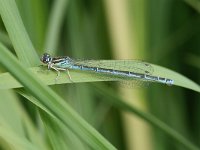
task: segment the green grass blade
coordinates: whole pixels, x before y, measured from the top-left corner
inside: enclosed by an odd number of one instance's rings
[[[1,147],[6,143],[10,145],[8,146],[12,149],[19,150],[24,149],[33,150],[37,150],[40,148],[36,146],[38,145],[34,145],[29,141],[23,137],[13,132],[12,131],[11,129],[5,126],[2,126],[1,124],[0,128],[0,132],[1,142],[2,140],[3,139],[5,143],[3,144],[2,142]]]
[[[186,77],[176,72],[163,67],[151,64],[153,66],[154,70],[153,75],[167,78],[175,80],[174,81],[174,85],[175,85],[193,90],[199,92],[200,92],[200,88],[199,85],[194,82]],[[43,67],[34,67],[30,69],[30,70],[34,75],[39,77],[45,84],[49,85],[58,84],[71,83],[66,72],[61,72],[61,74],[58,80],[56,82],[55,80],[56,76],[56,72],[51,70],[52,71],[48,71],[46,66]],[[73,82],[89,82],[104,81],[108,81],[109,79],[98,78],[97,76],[92,76],[91,74],[84,72],[70,70],[70,74],[73,80]],[[8,89],[22,87],[14,78],[7,73],[2,73],[0,76],[1,83],[0,84],[0,89]],[[119,64],[118,60],[114,61]],[[107,62],[110,64],[108,60]],[[122,69],[123,71],[123,66]],[[167,85],[162,85],[165,86]]]
[[[134,114],[138,116],[149,123],[150,124],[157,129],[161,130],[161,131],[170,136],[175,140],[181,144],[188,149],[194,150],[198,150],[199,148],[183,136],[175,130],[174,129],[170,127],[162,121],[158,119],[154,116],[148,113],[146,113],[133,106],[131,106],[124,101],[119,98],[121,96],[116,95],[116,91],[115,91],[112,89],[102,85],[100,86],[96,84],[91,84],[95,87],[94,89],[99,93],[103,96],[102,97],[106,96],[110,97],[109,99],[105,98],[102,99],[105,100],[105,101],[122,110],[127,111]]]
[[[54,1],[54,3],[50,17],[48,25],[46,38],[45,45],[45,51],[50,52],[48,53],[54,54],[58,43],[59,38],[60,28],[64,19],[65,14],[66,10],[66,7],[68,3],[68,0],[57,0],[59,1]]]
[[[187,54],[187,56],[185,60],[185,62],[191,66],[197,68],[195,69],[200,69],[200,56],[192,54]]]
[[[7,46],[11,47],[12,45],[10,40],[8,36],[5,32],[0,30],[0,41]]]
[[[17,95],[12,91],[6,90],[1,90],[0,93],[0,118],[1,126],[3,126],[10,129],[10,133],[15,134],[12,136],[15,136],[23,138],[29,137],[29,143],[30,141],[33,145],[37,145],[38,148],[44,150],[46,150],[46,146],[45,141],[41,136],[40,131],[38,131],[35,127],[33,123],[28,116],[22,106],[18,99]],[[1,135],[1,137],[6,137],[3,135]],[[13,143],[17,141],[12,141]],[[25,148],[24,148],[22,149],[27,149]]]
[[[52,144],[56,143],[55,141],[59,141],[58,142],[59,143],[65,139],[67,138],[68,139],[65,144],[63,143],[62,143],[63,145],[59,145],[51,146],[55,147],[60,146],[58,147],[65,145],[67,143],[68,146],[72,149],[80,149],[80,147],[83,148],[84,146],[83,144],[77,136],[72,133],[73,132],[61,122],[58,120],[54,120],[56,119],[51,112],[47,111],[49,110],[43,106],[40,102],[27,92],[24,89],[20,88],[21,89],[17,89],[17,92],[24,97],[33,103],[41,109],[40,111],[40,115],[44,116],[42,118],[47,121],[44,121],[44,122],[46,129],[46,131],[49,136],[49,138],[52,142]],[[50,131],[52,130],[56,130],[55,133]],[[49,134],[54,135],[52,134],[56,134],[54,136],[50,136]],[[60,149],[67,149],[65,148],[57,148]],[[53,118],[53,119],[49,117],[52,116]],[[62,139],[58,139],[58,136],[60,138]],[[57,140],[62,140],[60,141]],[[45,114],[46,112],[46,116]],[[45,118],[46,117],[48,118]]]
[[[18,57],[19,57],[20,61],[26,64],[26,66],[33,66],[37,64],[38,64],[38,57],[31,42],[27,33],[24,26],[22,21],[18,10],[16,5],[15,0],[1,0],[0,3],[0,14],[1,16],[7,31],[12,42],[14,48],[16,52]]]
[[[194,8],[199,14],[200,12],[200,4],[199,0],[184,0],[187,4]]]
[[[32,75],[32,73],[24,68],[10,52],[1,43],[0,45],[0,63],[24,86],[26,90],[32,94],[36,99],[38,99],[41,104],[46,108],[58,119],[66,126],[67,126],[77,135],[85,142],[91,147],[94,149],[109,149],[111,150],[116,148],[113,146],[104,138],[92,127],[85,121],[70,107],[69,107],[67,103],[65,103],[63,99],[54,92],[48,87],[44,85],[41,81]]]
[[[176,72],[160,66],[154,65],[152,65],[154,69],[154,73],[153,74],[158,76],[165,77],[171,79],[175,80],[174,81],[174,85],[175,85],[189,89],[193,90],[197,92],[200,92],[200,86],[196,83],[184,76],[179,73]]]

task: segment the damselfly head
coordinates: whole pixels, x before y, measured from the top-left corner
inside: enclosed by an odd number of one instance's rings
[[[45,64],[47,64],[52,61],[52,59],[51,55],[47,54],[49,53],[44,53],[42,57],[39,59]]]

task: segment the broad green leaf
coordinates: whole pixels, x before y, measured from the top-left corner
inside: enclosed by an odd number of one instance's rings
[[[154,72],[153,71],[152,75],[162,77],[168,78],[174,80],[174,85],[187,88],[195,91],[200,92],[200,88],[199,85],[194,82],[186,77],[176,72],[160,66],[151,64],[153,68]],[[46,66],[43,66],[39,67],[34,67],[27,70],[37,76],[42,80],[44,84],[50,85],[59,84],[72,83],[69,79],[68,75],[66,71],[62,71],[58,79],[59,80],[55,80],[57,75],[57,72],[52,70],[48,70]],[[106,78],[100,78],[97,76],[87,72],[70,70],[70,75],[73,81],[73,85],[77,82],[89,82],[104,81],[108,81],[111,79],[104,77]],[[1,74],[0,75],[0,80],[2,81],[0,84],[0,89],[8,89],[22,87],[9,73],[3,73]],[[121,60],[117,60],[113,61],[113,60],[110,61],[108,60],[106,61],[109,65],[111,61],[115,63],[120,64],[118,63],[122,61]],[[132,61],[133,65],[134,65],[135,61]],[[131,63],[128,64],[131,66]],[[120,69],[123,70],[123,67]],[[152,84],[156,84],[158,83],[154,83]],[[164,85],[162,86],[166,86],[168,85]]]

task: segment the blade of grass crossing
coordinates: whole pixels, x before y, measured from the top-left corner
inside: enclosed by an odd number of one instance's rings
[[[95,149],[117,149],[112,145],[105,139],[92,127],[86,122],[70,107],[64,101],[64,100],[49,88],[40,82],[35,77],[31,75],[31,73],[24,69],[24,68],[5,47],[1,44],[0,45],[0,63],[23,85],[24,85],[25,89],[31,93],[35,98],[39,100],[41,104],[45,106],[51,113],[67,126],[77,135],[85,142],[91,147]]]
[[[11,40],[14,48],[20,60],[21,61],[27,66],[33,66],[37,64],[38,64],[39,60],[37,55],[26,31],[22,21],[18,10],[16,5],[15,0],[1,0],[0,3],[0,13],[5,26]]]

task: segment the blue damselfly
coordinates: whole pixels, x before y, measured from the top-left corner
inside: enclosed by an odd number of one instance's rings
[[[166,78],[152,75],[153,69],[153,67],[148,63],[142,61],[134,60],[122,60],[118,61],[112,60],[90,60],[76,59],[72,59],[69,57],[64,57],[66,56],[60,57],[53,57],[50,55],[46,53],[45,52],[41,58],[41,61],[48,66],[48,69],[52,69],[56,71],[57,71],[57,75],[56,80],[59,76],[61,71],[67,71],[70,80],[73,81],[70,75],[69,71],[70,69],[83,71],[92,72],[98,74],[98,75],[109,76],[110,79],[116,79],[116,81],[129,82],[136,80],[139,82],[137,83],[144,82],[156,82],[165,84],[169,85],[173,85],[174,81],[171,79]]]

